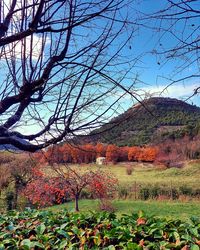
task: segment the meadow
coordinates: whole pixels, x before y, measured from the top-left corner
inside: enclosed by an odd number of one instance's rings
[[[184,168],[176,168],[162,169],[151,164],[143,163],[133,164],[133,171],[131,175],[127,175],[126,168],[126,164],[108,165],[103,166],[89,165],[70,166],[76,169],[81,169],[83,171],[98,169],[99,168],[109,172],[116,176],[119,181],[119,186],[122,187],[146,186],[144,187],[159,186],[157,187],[164,186],[170,189],[178,190],[184,186],[186,191],[196,189],[194,190],[199,190],[200,163],[196,162],[192,162],[185,164]],[[162,197],[159,199],[149,199],[147,200],[135,199],[134,189],[131,196],[130,194],[125,198],[117,197],[112,203],[117,215],[128,214],[142,210],[149,215],[151,215],[169,218],[186,220],[194,215],[200,217],[200,199],[197,197],[183,195],[178,199],[167,199]],[[82,198],[79,203],[81,212],[95,211],[99,211],[98,201],[86,199]],[[69,211],[73,211],[74,207],[74,202],[70,202],[60,205],[58,205],[47,208],[53,211],[58,211],[66,207]]]
[[[143,184],[168,184],[176,186],[182,186],[183,184],[193,188],[199,188],[200,170],[200,163],[188,163],[182,168],[178,168],[160,169],[159,167],[152,164],[139,163],[135,163],[133,166],[133,171],[132,175],[127,175],[126,170],[126,164],[111,165],[100,167],[110,172],[116,176],[120,184],[131,184],[137,182]],[[95,167],[91,165],[92,169]],[[88,170],[90,168],[85,166]]]
[[[127,185],[132,184],[136,182],[138,183],[147,185],[152,184],[168,185],[172,186],[177,187],[184,185],[193,188],[199,188],[200,164],[200,163],[196,162],[191,162],[185,164],[183,168],[173,168],[164,169],[159,167],[152,164],[144,163],[132,163],[133,171],[131,175],[127,175],[126,168],[126,164],[124,163],[113,165],[96,166],[95,164],[75,165],[69,166],[75,169],[80,169],[83,171],[91,170],[95,170],[99,169],[107,171],[111,173],[119,180],[119,184],[123,185]],[[51,171],[50,167],[47,172]]]
[[[138,201],[130,200],[114,200],[113,203],[115,210],[116,216],[121,217],[124,213],[129,215],[133,213],[138,213],[138,211],[143,211],[150,216],[153,216],[161,218],[174,219],[179,219],[184,221],[188,221],[191,217],[195,216],[200,217],[200,201],[183,202],[177,201],[155,201],[151,200],[145,201],[136,200]],[[91,211],[100,211],[98,206],[99,202],[96,200],[90,200],[84,199],[80,201],[80,212],[85,214]],[[66,208],[69,211],[74,212],[74,202],[69,202],[64,204],[52,206],[45,209],[54,212],[58,212]]]

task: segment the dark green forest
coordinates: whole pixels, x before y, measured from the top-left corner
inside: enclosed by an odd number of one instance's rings
[[[200,129],[200,108],[177,99],[169,98],[154,97],[146,100],[132,107],[122,114],[114,118],[108,123],[104,125],[99,129],[96,130],[91,133],[91,137],[93,141],[100,141],[104,143],[108,143],[115,144],[119,146],[126,146],[142,145],[156,142],[157,143],[167,139],[174,139],[181,138],[186,135],[193,136],[197,135]]]

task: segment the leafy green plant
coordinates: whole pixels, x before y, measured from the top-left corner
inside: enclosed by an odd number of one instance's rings
[[[180,220],[171,220],[155,217],[148,217],[141,211],[137,214],[127,215],[123,215],[118,219],[114,213],[103,212],[99,213],[78,214],[76,213],[69,213],[66,211],[61,211],[57,213],[53,213],[49,211],[29,211],[19,212],[11,211],[8,213],[0,216],[0,249],[59,249],[102,249],[106,250],[134,249],[138,250],[147,249],[187,249],[196,250],[200,249],[200,218],[192,217],[190,222],[183,222]]]
[[[12,210],[13,208],[14,194],[14,192],[10,191],[6,193],[6,200],[7,210]]]

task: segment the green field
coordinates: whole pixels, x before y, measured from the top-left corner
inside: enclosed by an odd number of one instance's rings
[[[72,166],[75,168],[80,169],[84,171],[89,170],[95,170],[99,168],[102,170],[108,171],[118,178],[120,184],[125,185],[136,183],[134,182],[144,185],[154,184],[163,185],[169,185],[175,187],[185,185],[192,188],[200,188],[199,182],[200,170],[200,163],[191,163],[185,164],[184,168],[177,168],[161,169],[155,165],[142,163],[137,163],[133,164],[133,171],[132,175],[127,175],[126,170],[126,164],[119,164],[115,165],[107,165],[98,167],[95,165],[90,164],[86,165]],[[50,171],[48,168],[48,172]]]
[[[200,163],[192,163],[188,164],[183,168],[172,168],[164,170],[150,164],[145,164],[139,163],[132,165],[134,169],[132,175],[127,175],[126,170],[126,165],[124,164],[101,166],[100,169],[110,172],[117,177],[121,186],[134,186],[135,184],[140,185],[148,186],[157,184],[159,186],[173,187],[177,188],[184,185],[195,189],[200,189],[199,181],[200,171]],[[175,200],[171,201],[163,199],[159,201],[153,200],[144,201],[138,200],[134,200],[134,194],[123,201],[120,197],[113,201],[113,205],[118,215],[125,213],[129,213],[136,212],[139,210],[143,210],[149,215],[157,215],[165,217],[179,218],[184,219],[188,218],[193,215],[200,216],[200,199],[196,198],[191,198]],[[85,212],[90,210],[94,211],[98,210],[98,202],[93,200],[88,200],[84,199],[80,201],[80,211]],[[65,204],[57,206],[50,207],[49,210],[59,210],[64,207],[71,211],[74,205],[73,202],[70,202]],[[84,171],[89,170],[94,170],[98,168],[97,165],[86,165],[72,166]],[[53,174],[49,168],[45,168],[49,173]],[[1,208],[6,207],[0,202]]]
[[[186,165],[182,168],[172,168],[164,170],[150,164],[144,164],[141,163],[133,165],[134,169],[132,175],[127,175],[126,170],[126,165],[124,164],[101,166],[100,168],[103,170],[108,171],[115,175],[118,179],[120,185],[125,186],[137,184],[146,186],[151,185],[164,185],[168,187],[173,187],[177,188],[181,186],[185,186],[190,187],[196,189],[200,188],[199,184],[200,168],[200,164],[196,163],[191,163]],[[138,210],[142,210],[149,215],[153,215],[170,218],[177,219],[177,218],[185,220],[194,215],[200,217],[200,200],[196,199],[187,199],[183,202],[179,201],[172,201],[164,200],[160,201],[152,200],[145,201],[130,199],[131,198],[124,200],[114,200],[113,205],[118,215],[125,213],[129,214],[133,212],[137,212]],[[80,200],[80,208],[81,212],[86,212],[90,210],[94,211],[98,211],[98,202],[93,200],[87,200],[83,199],[85,200]],[[48,209],[57,211],[63,208],[67,208],[68,210],[73,211],[74,202],[70,202],[59,206],[54,206]],[[92,169],[92,170],[97,169],[97,166],[91,165],[87,165],[82,166],[80,165],[75,168],[80,168],[84,171]]]
[[[186,220],[192,216],[196,216],[200,217],[200,202],[183,202],[161,201],[163,202],[157,201],[141,201],[121,200],[113,200],[113,205],[116,210],[116,215],[121,216],[122,214],[126,214],[137,213],[140,209],[150,216],[155,216],[175,219],[179,219]],[[90,200],[80,200],[80,211],[84,213],[91,211],[99,211],[98,205],[98,201]],[[59,211],[64,208],[70,211],[74,211],[74,202],[70,202],[64,204],[50,207],[47,209],[55,212]]]
[[[152,165],[147,165],[141,164],[141,168],[140,166],[136,166],[133,171],[132,175],[127,175],[126,172],[126,168],[123,166],[118,166],[108,167],[108,170],[115,174],[117,178],[118,178],[120,183],[127,184],[135,182],[135,181],[144,184],[168,184],[176,186],[180,186],[184,184],[191,187],[195,188],[199,188],[200,165],[200,164],[194,163],[196,164],[187,165],[183,168],[172,168],[164,170],[161,170]]]

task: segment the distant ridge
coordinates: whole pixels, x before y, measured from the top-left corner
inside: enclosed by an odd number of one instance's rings
[[[0,145],[0,151],[6,151],[4,150],[9,151],[22,151],[20,150],[14,146],[9,144],[3,144],[5,145]],[[21,139],[17,139],[24,144],[29,144],[29,142],[25,140]]]
[[[200,124],[200,108],[196,106],[174,98],[152,97],[141,102],[133,106],[122,114],[114,118],[109,122],[91,133],[90,138],[92,141],[115,144],[121,146],[126,146],[141,145],[159,142],[168,138],[178,138],[182,137],[186,134],[193,136],[199,132]],[[106,132],[101,133],[102,131]]]

